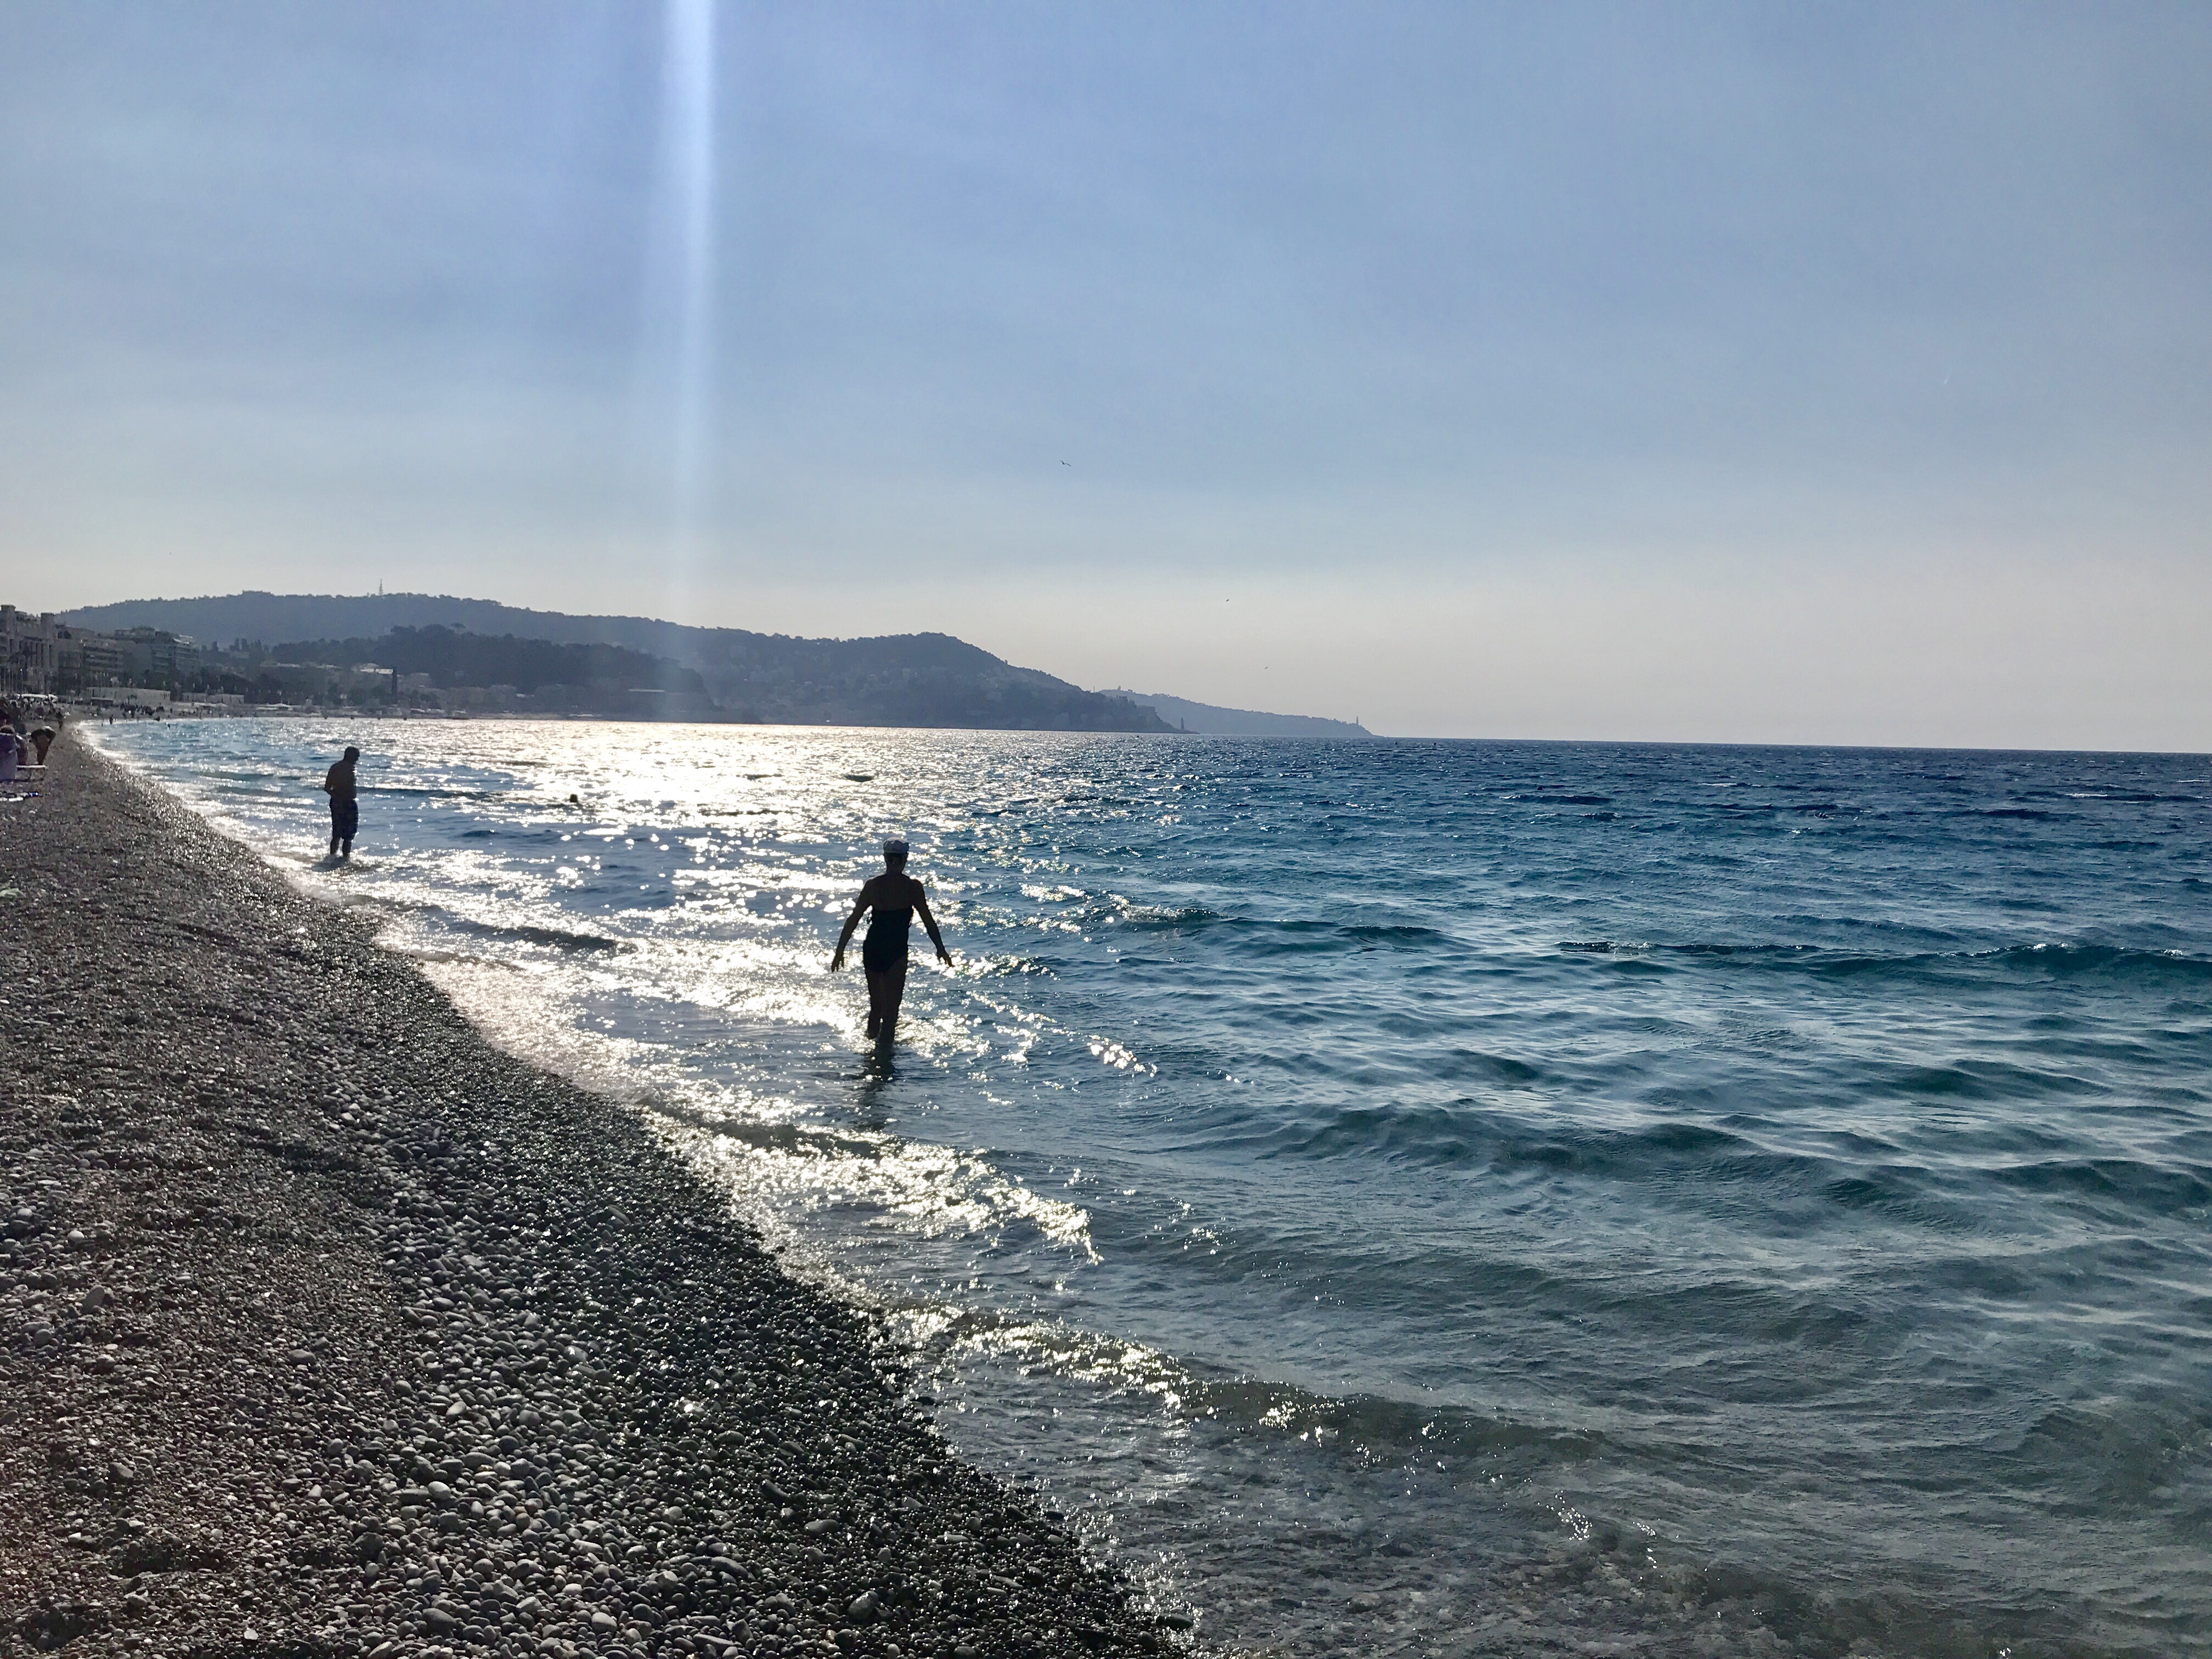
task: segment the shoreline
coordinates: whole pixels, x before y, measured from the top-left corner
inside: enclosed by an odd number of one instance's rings
[[[1182,1638],[1030,1499],[962,1462],[906,1396],[905,1370],[864,1312],[794,1279],[635,1115],[496,1049],[411,964],[373,944],[363,920],[314,901],[70,732],[54,750],[42,793],[0,811],[0,943],[17,1008],[0,1144],[8,1239],[0,1248],[0,1603],[4,1650],[200,1656],[455,1653],[740,1656],[842,1653],[950,1658],[1163,1650]]]
[[[64,698],[68,718],[87,725],[112,724],[118,716],[128,722],[226,720],[285,720],[466,724],[495,722],[603,723],[659,726],[738,726],[766,731],[872,731],[980,732],[1082,736],[1200,737],[1239,735],[1200,733],[1169,727],[1163,729],[1054,726],[952,726],[838,721],[773,721],[745,719],[728,714],[642,714],[608,711],[490,709],[447,710],[417,707],[355,706],[336,707],[282,704],[215,705],[190,702],[156,705],[100,704]],[[1321,740],[1370,741],[1370,738]]]

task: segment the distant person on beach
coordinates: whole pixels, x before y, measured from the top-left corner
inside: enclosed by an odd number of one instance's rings
[[[349,859],[351,844],[358,827],[356,768],[361,752],[356,746],[346,747],[342,759],[329,769],[321,787],[329,794],[331,821],[330,856]]]
[[[41,726],[32,732],[30,735],[31,741],[35,749],[37,763],[42,767],[46,764],[48,751],[57,735],[55,728]]]
[[[923,882],[905,874],[908,849],[904,840],[893,839],[884,843],[884,872],[866,882],[842,929],[830,966],[832,973],[842,970],[846,950],[864,912],[874,911],[861,951],[871,1000],[866,1034],[885,1048],[893,1041],[902,1002],[908,964],[909,929],[912,918],[918,912],[939,960],[950,966],[951,959],[927,905]]]

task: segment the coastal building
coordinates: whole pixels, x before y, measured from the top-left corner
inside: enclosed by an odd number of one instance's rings
[[[181,690],[200,667],[201,651],[191,637],[148,627],[112,634],[74,625],[51,613],[33,615],[12,605],[0,605],[0,693],[73,696],[120,684]]]
[[[110,635],[64,624],[59,629],[56,691],[64,693],[80,692],[88,688],[116,684],[124,675],[126,657],[122,645]]]
[[[193,673],[198,666],[200,652],[191,637],[145,626],[125,630],[113,636],[124,655],[128,677],[140,684],[173,686]]]
[[[10,605],[0,605],[0,693],[52,693],[59,668],[59,648],[62,627],[51,613],[33,616]]]

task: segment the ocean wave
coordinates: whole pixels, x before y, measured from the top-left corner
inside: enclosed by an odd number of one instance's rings
[[[417,939],[388,937],[379,941],[382,947],[410,960],[423,963],[459,965],[516,974],[526,971],[520,964],[480,951],[467,951],[458,946],[436,945]]]
[[[1557,950],[1597,956],[1689,960],[1709,958],[1735,965],[1784,969],[1830,977],[2015,970],[2058,977],[2087,976],[2135,977],[2154,981],[2196,982],[2212,980],[2212,959],[2177,951],[2094,945],[2026,944],[1989,949],[1877,954],[1810,944],[1662,943],[1601,939],[1559,940]]]
[[[627,942],[610,936],[544,924],[485,921],[430,907],[417,907],[437,917],[440,926],[478,937],[544,945],[564,951],[591,953],[620,951],[629,947]]]
[[[975,1304],[924,1302],[902,1310],[917,1346],[971,1349],[1044,1369],[1074,1381],[1147,1399],[1178,1416],[1206,1420],[1235,1431],[1273,1433],[1361,1462],[1393,1459],[1411,1453],[1494,1459],[1502,1454],[1524,1454],[1534,1466],[1578,1463],[1602,1454],[1608,1443],[1605,1433],[1588,1427],[1523,1420],[1457,1406],[1419,1402],[1367,1390],[1332,1395],[1179,1358],[1160,1348],[1073,1324]]]
[[[2069,799],[2104,800],[2119,804],[2145,805],[2153,804],[2202,804],[2206,798],[2198,795],[2139,792],[2079,792],[2069,793]]]
[[[1516,1088],[1532,1088],[1546,1081],[1549,1074],[1546,1068],[1527,1060],[1457,1047],[1438,1055],[1426,1068],[1431,1075],[1455,1082],[1481,1080]]]
[[[2063,945],[2039,944],[1970,955],[1966,960],[2030,970],[2055,976],[2095,975],[2140,978],[2154,981],[2212,982],[2212,959],[2174,950],[2153,950],[2092,945]]]
[[[1455,1407],[1424,1403],[1364,1392],[1332,1396],[1254,1377],[1191,1376],[1185,1384],[1185,1404],[1222,1421],[1273,1431],[1353,1456],[1389,1459],[1407,1454],[1494,1459],[1504,1454],[1529,1455],[1540,1465],[1577,1463],[1603,1455],[1608,1437],[1593,1429],[1522,1420]]]
[[[1694,1164],[1717,1176],[1724,1163],[1739,1173],[1821,1170],[1827,1160],[1806,1154],[1772,1152],[1730,1130],[1687,1121],[1668,1121],[1618,1130],[1565,1125],[1539,1127],[1501,1112],[1493,1103],[1470,1097],[1450,1103],[1349,1103],[1308,1114],[1298,1122],[1249,1126],[1244,1137],[1266,1146],[1267,1155],[1314,1158],[1353,1158],[1430,1165],[1480,1164],[1505,1171],[1522,1169],[1595,1175],[1619,1180],[1636,1180],[1661,1168]]]
[[[1223,919],[1218,912],[1200,905],[1176,906],[1151,904],[1113,896],[1106,904],[1091,907],[1082,913],[1085,920],[1098,925],[1113,925],[1132,929],[1181,929],[1201,927]]]
[[[534,793],[491,787],[465,788],[448,786],[416,785],[363,781],[359,784],[359,793],[374,795],[487,801],[505,800],[536,800]],[[546,800],[539,804],[550,806],[556,804]]]
[[[2045,1492],[2078,1513],[2099,1517],[2141,1507],[2199,1458],[2212,1425],[2212,1413],[2163,1401],[2114,1400],[2057,1407],[2039,1415],[2003,1456],[2018,1486]]]
[[[2111,1200],[2130,1212],[2177,1216],[2212,1206],[2212,1166],[2185,1164],[2160,1165],[2128,1158],[2082,1158],[2041,1161],[1997,1168],[1990,1175],[1999,1184],[2020,1190],[2081,1200]]]
[[[2184,1217],[2212,1206],[2212,1166],[2180,1160],[2062,1158],[2021,1163],[1993,1161],[1965,1141],[1947,1151],[1941,1168],[1877,1143],[1780,1143],[1705,1121],[1674,1118],[1620,1128],[1548,1123],[1472,1098],[1452,1103],[1346,1104],[1285,1124],[1250,1121],[1218,1135],[1260,1157],[1313,1161],[1370,1161],[1411,1167],[1483,1169],[1507,1180],[1524,1176],[1567,1176],[1620,1187],[1647,1186],[1666,1193],[1665,1207],[1740,1202],[1754,1194],[1784,1232],[1838,1224],[1852,1212],[1878,1212],[1899,1224],[1948,1234],[1985,1233],[1998,1221],[1990,1197],[2000,1189],[2093,1202],[2115,1218]]]
[[[2095,1085],[2070,1073],[2045,1067],[2033,1067],[2007,1060],[1981,1060],[1937,1065],[1924,1064],[1881,1065],[1870,1076],[1880,1090],[1920,1100],[1998,1103],[2101,1093]]]
[[[1925,1167],[1896,1162],[1832,1167],[1832,1172],[1810,1184],[1811,1195],[1825,1208],[1826,1219],[1837,1222],[1856,1215],[1875,1216],[1913,1228],[1916,1231],[1967,1235],[1986,1231],[1986,1221],[1970,1203],[1961,1202],[1940,1190],[1934,1173]]]
[[[993,954],[979,958],[969,958],[971,966],[978,976],[988,977],[1018,975],[1054,975],[1055,970],[1048,960],[1035,957],[1009,954]]]
[[[1317,918],[1282,919],[1203,913],[1202,920],[1188,924],[1218,927],[1237,936],[1237,954],[1255,957],[1325,954],[1352,948],[1369,951],[1390,947],[1426,947],[1452,943],[1452,935],[1442,929],[1422,923],[1335,921]]]

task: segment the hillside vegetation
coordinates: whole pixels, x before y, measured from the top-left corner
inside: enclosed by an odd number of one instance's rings
[[[371,661],[404,674],[427,673],[438,685],[507,685],[528,696],[557,684],[580,693],[562,706],[589,708],[597,702],[630,713],[639,705],[613,698],[617,692],[667,690],[671,712],[750,722],[1131,732],[1171,732],[1172,725],[1125,697],[1091,692],[1036,671],[1018,667],[952,636],[933,633],[841,641],[693,627],[639,617],[569,616],[441,596],[398,594],[349,597],[248,592],[217,598],[133,601],[69,612],[70,621],[102,630],[147,626],[189,635],[213,647],[246,644],[255,657],[338,664]]]

